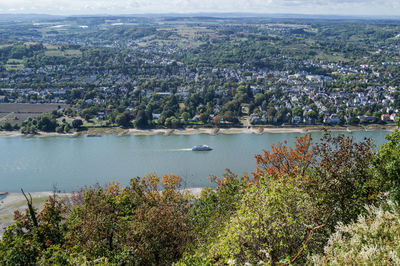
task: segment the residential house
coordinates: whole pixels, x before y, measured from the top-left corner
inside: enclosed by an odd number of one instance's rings
[[[161,116],[161,114],[152,113],[152,120],[159,120]]]
[[[106,113],[103,111],[101,111],[97,113],[97,120],[106,120]]]
[[[196,115],[192,118],[192,122],[199,122],[200,121],[199,116],[200,115]]]
[[[372,116],[358,116],[358,118],[360,121],[361,122],[374,122],[376,119],[376,117]]]
[[[390,115],[388,114],[382,114],[381,116],[381,120],[384,121],[389,121],[390,119]]]
[[[254,113],[250,115],[250,120],[251,124],[256,124],[260,123],[260,118],[256,113],[255,115]]]
[[[300,116],[296,116],[292,119],[292,123],[295,124],[299,124],[303,121],[302,120]]]
[[[322,121],[326,124],[339,124],[341,121],[339,117],[335,114],[331,114],[330,116],[325,116],[324,120]]]

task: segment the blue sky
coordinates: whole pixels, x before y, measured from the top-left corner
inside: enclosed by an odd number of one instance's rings
[[[400,16],[400,0],[0,0],[0,13],[30,13],[45,14],[68,15],[91,14],[130,14],[153,13],[185,13],[208,12],[246,12],[269,13],[323,14],[356,15]]]

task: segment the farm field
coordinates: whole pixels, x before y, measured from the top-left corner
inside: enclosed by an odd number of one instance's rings
[[[7,64],[5,64],[5,67],[7,71],[16,70],[22,70],[24,69],[24,65],[23,60],[19,59],[8,59]]]
[[[11,104],[5,103],[0,105],[0,124],[3,124],[7,122],[14,124],[20,123],[30,117],[33,118],[39,116],[44,113],[48,113],[58,109],[59,107],[62,108],[66,107],[66,105],[52,104]]]

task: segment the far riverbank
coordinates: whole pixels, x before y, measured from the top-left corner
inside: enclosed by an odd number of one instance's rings
[[[394,125],[379,125],[357,126],[327,126],[317,125],[319,126],[279,127],[273,127],[253,126],[248,128],[244,127],[240,128],[195,128],[173,129],[125,129],[112,127],[96,128],[89,128],[89,130],[72,133],[39,132],[38,134],[32,135],[25,135],[18,131],[0,131],[0,137],[56,137],[60,136],[71,137],[77,137],[81,135],[95,136],[100,135],[107,135],[111,134],[120,136],[133,135],[141,136],[162,135],[186,135],[205,134],[209,135],[228,134],[226,135],[235,134],[253,134],[276,133],[308,133],[321,131],[325,130],[334,132],[338,132],[342,131],[346,132],[361,131],[372,131],[376,130],[383,131],[393,131],[397,127]]]

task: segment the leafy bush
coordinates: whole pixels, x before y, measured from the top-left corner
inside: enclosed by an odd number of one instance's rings
[[[375,156],[373,149],[373,142],[369,139],[359,142],[355,142],[353,138],[340,135],[333,137],[329,134],[325,134],[319,143],[313,147],[315,161],[310,171],[311,180],[310,184],[311,192],[319,203],[321,212],[326,214],[327,220],[326,222],[329,229],[334,230],[335,225],[340,221],[346,224],[357,218],[358,215],[364,211],[364,206],[376,203],[379,201],[381,193],[385,191],[384,180],[379,179],[374,176],[371,164]]]
[[[85,193],[83,203],[74,208],[67,222],[68,228],[66,247],[74,252],[85,254],[90,259],[95,259],[99,257],[105,257],[113,259],[119,263],[162,264],[167,264],[178,260],[183,252],[186,244],[190,240],[187,216],[189,196],[175,189],[180,185],[180,178],[173,175],[165,175],[162,180],[164,191],[159,191],[160,179],[154,175],[149,175],[145,178],[132,179],[129,186],[122,188],[117,184],[113,184],[105,189],[101,188],[89,190]]]
[[[216,189],[206,188],[202,190],[200,197],[195,200],[188,213],[188,218],[192,240],[189,245],[185,254],[180,262],[182,265],[193,264],[200,264],[208,251],[208,247],[218,236],[219,232],[223,230],[225,222],[230,219],[231,215],[235,213],[237,209],[237,204],[243,196],[246,188],[249,184],[247,178],[238,179],[236,175],[232,173],[228,168],[227,170],[223,175],[221,179],[214,177],[211,179],[219,185]]]
[[[391,198],[398,203],[400,203],[400,134],[399,130],[395,130],[392,134],[386,136],[387,141],[386,145],[385,143],[378,153],[374,161],[374,165],[377,171],[377,175],[388,182],[388,186],[386,189],[390,189],[391,193]]]
[[[347,225],[341,223],[337,226],[337,230],[330,238],[327,245],[324,249],[324,253],[320,255],[316,255],[311,258],[311,262],[316,265],[400,265],[400,221],[399,208],[396,204],[389,202],[389,203],[379,207],[370,206],[366,208],[368,213],[364,216],[359,216],[357,221]]]
[[[223,264],[234,261],[237,265],[247,263],[255,264],[261,261],[268,263],[276,263],[283,261],[294,259],[306,241],[306,237],[317,225],[315,218],[317,211],[312,199],[307,193],[297,186],[298,178],[292,178],[273,180],[267,181],[265,178],[260,180],[260,184],[252,186],[248,189],[239,204],[237,212],[226,222],[223,230],[218,236],[216,241],[209,246],[208,260],[212,263]]]

